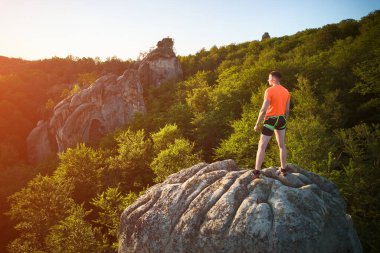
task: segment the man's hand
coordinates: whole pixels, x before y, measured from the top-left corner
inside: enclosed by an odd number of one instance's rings
[[[260,131],[259,127],[259,123],[263,121],[264,117],[265,117],[266,111],[270,104],[270,100],[266,99],[264,99],[264,101],[259,113],[259,116],[256,122],[256,124],[254,128],[255,133]]]
[[[254,128],[255,133],[256,132],[259,132],[260,128],[259,130],[259,125],[257,123]]]

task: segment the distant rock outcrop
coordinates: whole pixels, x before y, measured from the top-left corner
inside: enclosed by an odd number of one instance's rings
[[[178,77],[182,77],[182,69],[180,64],[173,50],[173,46],[174,42],[171,38],[165,38],[158,42],[156,49],[152,51],[144,58],[140,64],[138,69],[140,80],[144,88],[148,86],[152,86],[157,87],[163,82],[169,79],[178,79]]]
[[[270,39],[270,36],[268,32],[265,32],[262,36],[261,42],[262,41],[268,39]]]
[[[137,62],[134,66],[127,70],[119,77],[114,74],[108,74],[97,79],[96,82],[89,87],[61,101],[54,107],[53,114],[47,121],[39,121],[37,125],[28,136],[27,141],[28,158],[30,162],[37,162],[49,155],[58,152],[63,152],[69,147],[73,147],[79,142],[86,142],[97,139],[102,136],[113,131],[117,128],[130,122],[133,117],[135,112],[146,112],[143,96],[144,89],[150,87],[157,87],[162,83],[168,81],[176,81],[182,79],[183,74],[181,66],[178,59],[173,51],[173,40],[170,38],[166,38],[157,43],[157,47],[149,53],[141,62]]]
[[[177,252],[188,253],[238,253],[245,252],[249,253],[282,252],[303,253],[322,252],[327,253],[362,252],[362,248],[350,216],[346,212],[346,205],[335,185],[321,176],[290,164],[291,173],[286,176],[277,176],[275,167],[263,169],[261,178],[253,180],[252,170],[239,169],[232,159],[210,163],[200,163],[172,175],[165,181],[153,186],[133,204],[126,209],[121,216],[121,225],[119,233],[119,253]]]

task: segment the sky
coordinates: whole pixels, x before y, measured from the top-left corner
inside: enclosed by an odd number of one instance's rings
[[[380,0],[233,0],[106,0],[4,0],[0,0],[0,55],[5,56],[33,60],[72,55],[79,57],[98,57],[102,60],[115,56],[124,60],[130,59],[135,60],[141,52],[146,52],[164,37],[172,37],[175,42],[174,46],[177,54],[182,55],[194,54],[203,48],[208,49],[215,45],[219,46],[261,39],[263,33],[268,32],[272,38],[290,35],[309,28],[317,28],[346,19],[359,19],[380,8]]]

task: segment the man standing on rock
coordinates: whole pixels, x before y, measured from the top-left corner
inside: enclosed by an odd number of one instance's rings
[[[279,149],[281,164],[280,172],[286,177],[286,163],[287,151],[285,145],[285,138],[286,124],[289,113],[290,101],[290,94],[288,90],[280,84],[281,78],[281,73],[277,71],[272,71],[269,75],[268,83],[271,87],[267,88],[265,92],[264,99],[254,130],[259,133],[259,124],[264,120],[264,124],[262,129],[256,157],[255,169],[253,170],[254,178],[259,178],[261,168],[264,158],[266,148],[274,132],[275,134]]]

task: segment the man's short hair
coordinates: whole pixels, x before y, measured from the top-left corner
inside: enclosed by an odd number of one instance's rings
[[[282,76],[280,72],[278,71],[274,71],[270,72],[270,75],[273,77],[278,78],[276,79],[281,80]]]

